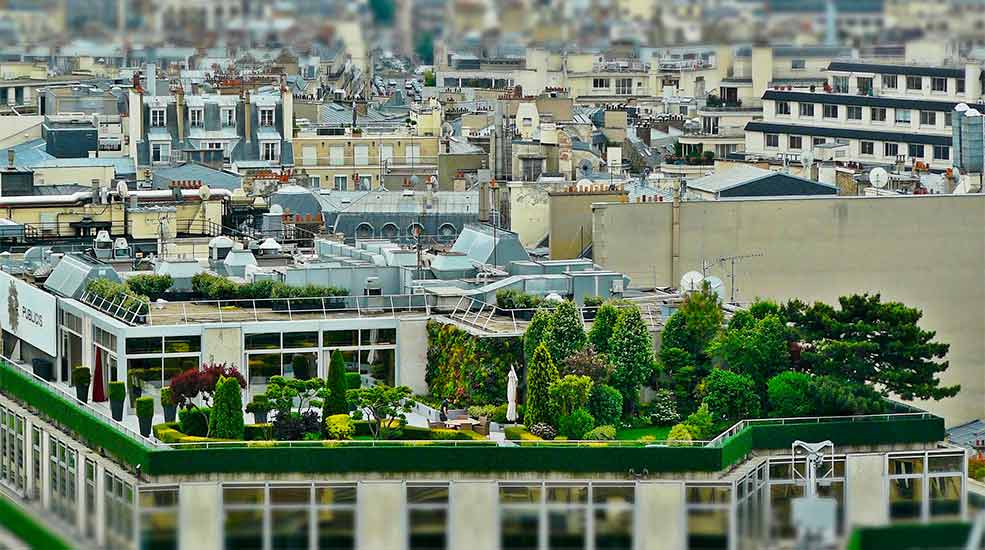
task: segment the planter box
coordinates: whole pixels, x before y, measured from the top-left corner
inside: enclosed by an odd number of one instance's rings
[[[175,422],[176,416],[176,405],[167,405],[162,407],[165,420],[166,423]]]
[[[79,385],[75,386],[76,396],[78,400],[84,403],[88,403],[89,390],[90,386],[88,384],[83,386]]]
[[[113,419],[119,422],[123,419],[124,400],[110,400],[111,411]]]

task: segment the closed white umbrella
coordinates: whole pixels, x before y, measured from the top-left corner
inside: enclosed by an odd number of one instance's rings
[[[506,417],[509,422],[515,423],[517,419],[517,408],[516,404],[518,380],[514,367],[511,367],[508,377],[507,395],[508,403]]]

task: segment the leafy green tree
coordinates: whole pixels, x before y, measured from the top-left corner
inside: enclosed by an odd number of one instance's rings
[[[344,358],[339,350],[334,350],[331,355],[329,369],[326,384],[327,391],[323,401],[322,418],[326,419],[333,415],[343,414],[347,414],[349,410],[347,395],[348,388],[345,376],[346,371]]]
[[[661,388],[656,391],[651,404],[650,420],[655,424],[662,425],[672,425],[680,420],[680,416],[677,411],[675,396],[671,390]]]
[[[681,446],[685,444],[684,442],[691,442],[694,438],[689,425],[685,423],[678,423],[672,427],[667,436],[667,440],[674,442],[682,442]]]
[[[214,438],[235,440],[239,441],[244,439],[245,427],[242,398],[238,381],[234,378],[222,377],[217,384],[212,409],[209,415],[209,436]]]
[[[698,401],[696,394],[698,386],[706,373],[698,370],[696,366],[686,366],[676,370],[672,375],[671,380],[672,390],[674,394],[677,405],[677,410],[682,414],[690,414],[694,412],[697,407]]]
[[[768,379],[768,394],[769,417],[799,417],[810,416],[814,414],[813,391],[811,377],[803,372],[787,371]]]
[[[714,358],[717,365],[732,371],[751,377],[755,382],[757,395],[765,395],[767,381],[775,375],[790,368],[790,359],[786,328],[775,314],[770,314],[753,324],[739,328],[731,325],[717,336],[708,346],[708,354]]]
[[[549,393],[554,409],[562,416],[571,414],[575,410],[586,406],[593,386],[592,380],[588,376],[566,375],[549,386]]]
[[[695,412],[688,416],[684,423],[693,439],[704,440],[709,439],[713,437],[714,426],[715,422],[710,412],[707,404],[703,403]]]
[[[595,384],[602,384],[607,383],[613,370],[610,364],[607,363],[605,356],[597,353],[590,343],[587,347],[573,354],[566,359],[559,366],[559,373],[563,376],[570,375],[586,376],[592,380]]]
[[[877,414],[885,412],[886,404],[882,396],[870,386],[846,380],[836,376],[819,376],[812,379],[811,394],[813,398],[812,407],[812,414],[819,416],[838,416],[864,414]]]
[[[527,364],[530,364],[534,353],[544,340],[549,325],[553,316],[552,310],[545,308],[541,308],[536,311],[526,329],[524,335],[524,354]]]
[[[754,418],[759,416],[761,408],[759,396],[756,391],[755,383],[751,377],[715,367],[702,383],[704,397],[702,404],[707,406],[709,412],[716,424],[724,421],[733,422],[747,418]]]
[[[705,284],[701,290],[689,293],[679,309],[668,321],[662,334],[662,346],[684,349],[695,359],[694,365],[702,365],[708,362],[705,352],[708,345],[721,329],[724,320],[724,316],[718,302],[718,296]]]
[[[756,319],[759,320],[765,319],[767,316],[774,315],[782,318],[782,308],[776,303],[769,300],[758,299],[749,306],[748,312]]]
[[[554,426],[556,422],[556,414],[553,409],[550,394],[550,388],[559,378],[558,372],[545,345],[541,343],[536,349],[527,370],[527,390],[524,423],[527,427],[540,423],[545,423]]]
[[[796,327],[802,338],[808,343],[801,359],[814,374],[842,376],[859,384],[869,383],[885,396],[896,395],[905,400],[922,399],[938,400],[956,395],[960,389],[960,385],[942,386],[939,376],[948,368],[948,362],[942,360],[948,353],[949,345],[934,340],[936,332],[923,330],[918,325],[923,313],[898,302],[882,302],[879,294],[871,295],[864,294],[840,297],[838,309],[819,303],[794,311],[797,316]]]
[[[412,403],[410,399],[412,392],[410,388],[406,386],[393,387],[382,384],[378,384],[370,387],[351,390],[347,392],[358,409],[366,413],[371,434],[374,439],[384,439],[399,428],[401,422],[412,407]]]
[[[637,307],[628,307],[622,309],[615,325],[610,342],[609,360],[615,367],[611,378],[612,384],[623,396],[624,412],[634,412],[638,403],[640,386],[650,378],[653,369],[654,359],[652,341],[648,328]]]
[[[588,404],[589,411],[595,419],[598,425],[615,425],[619,420],[621,416],[623,408],[623,398],[621,393],[616,389],[611,386],[603,384],[597,384],[592,387],[589,397]]]
[[[598,353],[606,355],[609,351],[609,344],[615,324],[617,320],[619,312],[618,308],[611,302],[604,302],[597,310],[591,327],[588,334],[588,339]]]
[[[424,85],[430,87],[436,86],[436,76],[433,70],[428,69],[424,73]]]
[[[572,440],[580,440],[584,438],[585,433],[591,430],[595,425],[595,420],[591,414],[584,408],[578,408],[570,414],[561,416],[559,423],[559,432],[565,436]]]
[[[555,364],[559,364],[573,354],[583,349],[587,343],[587,337],[585,333],[582,320],[578,309],[573,302],[565,300],[560,302],[554,310],[543,337],[544,342],[548,349]]]

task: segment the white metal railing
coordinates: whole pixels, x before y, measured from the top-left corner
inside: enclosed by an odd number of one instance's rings
[[[881,420],[885,421],[898,420],[909,418],[929,418],[935,416],[931,413],[925,412],[898,412],[889,413],[858,415],[800,417],[778,418],[765,418],[741,420],[708,442],[708,446],[716,447],[720,446],[728,439],[734,436],[747,427],[754,424],[773,425],[798,424],[819,424],[829,422],[842,422],[846,421],[856,423],[875,421]]]
[[[16,368],[35,380],[35,381],[46,385],[74,405],[116,429],[141,442],[156,447],[162,446],[152,438],[142,436],[139,432],[116,420],[92,404],[79,401],[75,393],[57,383],[49,381],[35,374],[31,368],[13,359],[0,355],[0,366]],[[83,436],[86,434],[78,434]]]
[[[244,299],[214,300],[200,300],[153,303],[147,315],[147,323],[152,325],[215,322],[282,320],[293,320],[297,317],[307,319],[312,315],[320,315],[324,319],[342,314],[353,315],[357,317],[395,317],[399,314],[417,312],[429,317],[436,298],[425,294],[397,294],[389,295]]]
[[[491,331],[505,333],[522,333],[526,328],[520,322],[527,322],[539,308],[520,308],[506,309],[477,299],[470,296],[462,296],[448,317],[454,321],[458,321],[487,332]],[[654,330],[659,326],[658,322],[661,318],[659,307],[655,308],[653,303],[614,303],[615,307],[622,308],[634,305],[640,309],[643,319],[647,322],[650,329]],[[510,322],[513,331],[497,331],[495,324],[490,328],[490,323],[497,319]],[[585,312],[596,312],[599,306],[580,306],[579,311],[584,325],[586,318]]]
[[[125,306],[126,302],[130,300],[149,307],[149,303],[137,296],[128,294],[122,295],[120,301],[110,300],[87,290],[84,290],[80,298],[81,301],[114,317],[130,324],[135,325],[143,322],[146,313],[142,313],[137,309],[132,309]]]
[[[494,440],[408,440],[374,439],[372,440],[329,440],[307,441],[208,441],[188,443],[171,443],[162,445],[176,450],[185,449],[254,448],[272,448],[276,447],[299,448],[330,448],[334,447],[371,448],[382,447],[447,446],[465,447],[472,446],[493,446]]]

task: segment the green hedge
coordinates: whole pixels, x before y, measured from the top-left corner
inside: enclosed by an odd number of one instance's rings
[[[773,449],[788,448],[795,440],[814,441],[830,440],[837,446],[852,445],[912,443],[943,441],[945,437],[944,419],[928,415],[925,419],[917,416],[886,420],[873,417],[867,420],[863,418],[855,421],[834,421],[818,423],[752,424],[752,447],[756,449]]]
[[[147,466],[152,448],[142,441],[132,437],[108,422],[82,408],[76,400],[70,400],[44,383],[15,367],[0,362],[0,391],[29,406],[54,423],[75,434],[90,447],[96,449],[101,448],[127,464]]]
[[[964,548],[971,528],[970,523],[939,523],[926,525],[914,524],[906,524],[884,527],[862,528],[856,530],[852,533],[845,550],[902,550]]]
[[[58,550],[73,548],[60,537],[48,529],[27,512],[14,502],[0,494],[0,526],[33,549],[42,550]]]

